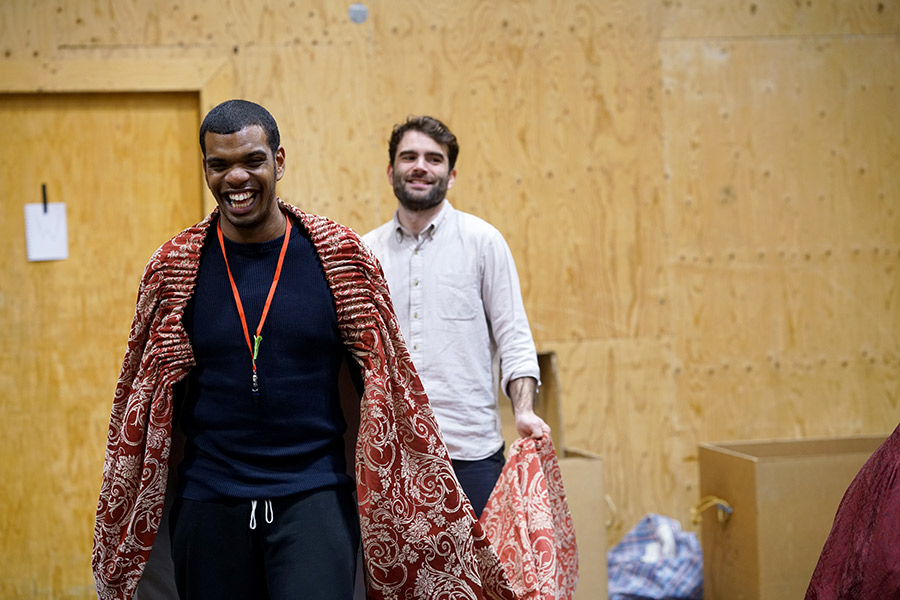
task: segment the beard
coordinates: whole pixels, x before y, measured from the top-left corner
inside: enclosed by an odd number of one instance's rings
[[[395,172],[392,181],[394,193],[401,205],[408,210],[415,212],[419,212],[427,210],[439,205],[445,198],[448,187],[448,177],[437,178],[430,190],[424,193],[415,193],[410,191],[405,187],[405,183],[401,175]]]

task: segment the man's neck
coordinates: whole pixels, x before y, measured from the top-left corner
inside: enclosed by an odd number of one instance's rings
[[[408,209],[402,205],[398,205],[398,218],[400,225],[412,235],[417,236],[429,225],[440,212],[444,205],[444,201],[431,208],[421,211],[413,211]]]
[[[220,218],[220,222],[224,236],[233,242],[244,243],[260,243],[270,241],[284,235],[285,231],[287,215],[278,206],[276,209],[265,222],[258,224],[251,228],[242,228],[236,227],[231,223],[224,219]]]

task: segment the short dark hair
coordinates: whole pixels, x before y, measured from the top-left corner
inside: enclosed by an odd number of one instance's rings
[[[409,131],[418,131],[428,136],[439,144],[447,147],[450,171],[454,168],[459,152],[459,145],[456,137],[443,122],[430,116],[408,116],[406,121],[394,126],[389,143],[389,154],[390,164],[393,165],[399,144],[405,134]]]
[[[264,107],[249,101],[238,99],[234,99],[223,102],[211,110],[204,119],[200,127],[199,140],[204,158],[206,154],[205,136],[207,132],[223,135],[235,133],[249,126],[256,125],[262,128],[266,136],[268,144],[274,154],[280,146],[280,136],[277,124],[273,117]]]

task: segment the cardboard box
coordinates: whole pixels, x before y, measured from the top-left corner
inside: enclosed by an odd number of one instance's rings
[[[700,497],[715,496],[730,504],[734,511],[725,523],[720,522],[715,509],[703,512],[701,542],[704,554],[704,600],[796,600],[803,597],[844,492],[863,464],[884,440],[886,436],[862,436],[850,438],[831,438],[713,443],[699,445]]]
[[[559,462],[568,502],[575,530],[579,562],[579,578],[573,600],[603,600],[608,599],[606,530],[608,515],[603,482],[603,462],[599,457],[569,449],[565,451]]]
[[[575,530],[579,562],[579,580],[573,600],[604,600],[608,598],[606,539],[607,507],[603,482],[603,461],[599,456],[582,450],[566,447],[562,422],[561,397],[555,352],[542,352],[538,354],[542,384],[535,402],[535,411],[551,428],[553,441],[556,448],[567,499]],[[501,393],[500,399],[501,424],[507,449],[518,436],[510,403]]]

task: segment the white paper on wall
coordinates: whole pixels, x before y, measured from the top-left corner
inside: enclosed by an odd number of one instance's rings
[[[31,203],[24,205],[27,254],[28,261],[40,261],[63,260],[68,259],[68,244],[66,208],[64,203]]]

